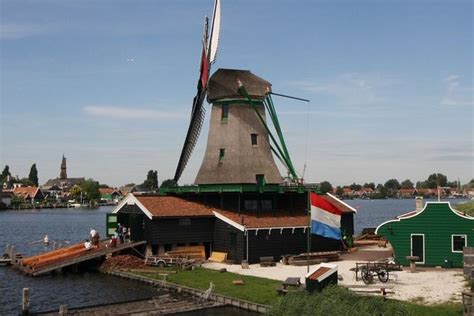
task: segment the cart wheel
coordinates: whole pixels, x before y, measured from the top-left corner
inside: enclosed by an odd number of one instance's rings
[[[159,261],[161,262],[158,262],[158,267],[160,268],[164,268],[165,267],[165,263],[163,261]]]
[[[373,276],[369,271],[365,270],[363,270],[362,272],[361,270],[361,275],[362,279],[365,284],[369,284],[373,283]]]
[[[385,269],[380,269],[377,273],[378,277],[381,282],[386,283],[388,281],[389,277],[389,272]]]

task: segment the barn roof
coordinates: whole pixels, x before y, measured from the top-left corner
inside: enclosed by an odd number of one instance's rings
[[[239,91],[239,81],[243,84],[249,95],[254,99],[264,99],[269,92],[271,92],[271,83],[253,74],[248,70],[226,69],[219,68],[210,78],[208,86],[208,102],[212,102],[216,100],[225,99],[241,99],[243,98]]]
[[[214,217],[213,213],[214,209],[200,203],[190,201],[180,198],[172,196],[152,196],[128,194],[114,210],[113,213],[117,213],[125,204],[135,204],[150,218],[175,217],[192,217],[207,216]]]
[[[227,219],[240,226],[239,228],[252,229],[284,228],[302,227],[300,228],[308,227],[309,219],[307,212],[271,211],[258,211],[260,212],[252,211],[241,211],[240,214],[236,212],[225,210],[219,210],[215,212],[217,217],[225,221]]]

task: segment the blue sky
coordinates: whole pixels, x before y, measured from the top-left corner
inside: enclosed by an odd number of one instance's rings
[[[216,64],[212,67],[247,69],[273,83],[273,91],[311,99],[310,105],[275,97],[276,106],[296,168],[301,175],[306,161],[305,179],[309,182],[329,181],[336,185],[357,182],[383,182],[389,178],[423,180],[432,172],[443,172],[451,180],[469,181],[473,176],[473,1],[311,1],[222,1],[221,41]],[[48,0],[42,1],[0,0],[1,89],[0,168],[8,164],[12,173],[24,177],[33,163],[37,164],[41,183],[58,176],[62,153],[68,157],[68,175],[91,177],[109,185],[122,185],[129,182],[141,183],[150,169],[158,170],[160,181],[173,176],[186,131],[198,75],[203,17],[211,14],[213,1],[72,1]],[[207,139],[206,124],[197,147],[181,180],[182,185],[193,181],[202,159]]]

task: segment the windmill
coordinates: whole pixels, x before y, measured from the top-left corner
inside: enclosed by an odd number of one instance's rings
[[[205,116],[205,111],[203,104],[205,97],[212,106],[210,124],[206,152],[195,181],[196,185],[219,184],[281,184],[283,180],[272,156],[276,156],[288,172],[288,177],[292,183],[298,183],[298,178],[285,143],[271,95],[271,84],[247,70],[229,69],[218,69],[209,80],[211,66],[215,60],[219,41],[220,19],[220,0],[215,0],[211,30],[209,35],[208,19],[205,20],[200,70],[200,75],[197,86],[197,93],[194,98],[191,114],[191,118],[174,178],[177,183],[190,157],[198,139]],[[277,136],[272,133],[266,118],[267,111]]]

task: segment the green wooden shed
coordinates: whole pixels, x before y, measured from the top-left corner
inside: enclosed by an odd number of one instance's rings
[[[422,210],[413,212],[398,216],[396,219],[385,222],[377,227],[376,233],[387,239],[392,245],[394,249],[395,261],[403,265],[409,265],[409,261],[405,258],[408,256],[417,256],[420,258],[417,264],[427,266],[458,267],[463,267],[463,247],[474,247],[474,218],[453,209],[449,202],[427,202],[425,206]]]

